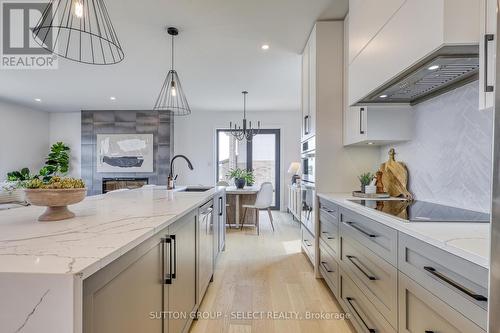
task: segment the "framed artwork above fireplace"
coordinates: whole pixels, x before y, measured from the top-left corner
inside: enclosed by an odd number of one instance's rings
[[[144,173],[153,172],[154,158],[154,147],[153,134],[97,134],[96,141],[96,159],[97,157],[96,170],[99,173]]]

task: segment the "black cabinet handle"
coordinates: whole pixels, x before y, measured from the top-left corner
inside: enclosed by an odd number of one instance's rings
[[[306,135],[310,133],[310,121],[309,123],[310,116],[308,115],[304,117],[304,134]]]
[[[376,330],[371,328],[367,325],[365,321],[355,307],[352,302],[354,301],[354,299],[350,297],[346,297],[346,299],[349,304],[356,314],[360,319],[364,326],[365,326],[369,333],[376,333]]]
[[[349,225],[351,227],[355,229],[365,235],[371,238],[375,238],[379,236],[372,234],[366,231],[361,228],[356,226],[354,222],[347,221],[343,223],[345,223]]]
[[[307,240],[302,241],[306,244],[306,246],[310,247],[311,246],[313,245]]]
[[[327,233],[329,232],[323,231],[322,234],[325,234],[327,239],[330,240],[332,240],[336,238],[329,235],[331,234]]]
[[[175,235],[171,235],[170,237],[172,241],[173,251],[173,268],[171,276],[172,276],[172,279],[176,279],[176,272],[177,250],[176,241],[176,237]]]
[[[223,216],[223,200],[222,196],[220,197],[219,198],[219,216]]]
[[[370,280],[373,281],[377,280],[377,278],[371,275],[370,275],[357,264],[354,260],[354,259],[359,261],[358,257],[347,255],[346,258],[361,272]]]
[[[493,92],[494,90],[494,86],[490,85],[488,85],[488,48],[489,42],[493,41],[494,39],[494,35],[492,34],[485,34],[484,38],[484,88],[485,92]]]
[[[365,110],[364,108],[360,108],[359,111],[359,117],[360,121],[359,126],[359,130],[360,134],[365,134],[365,132],[363,128],[363,113]]]
[[[435,332],[430,330],[426,330],[425,333],[435,333]]]
[[[321,260],[321,264],[328,273],[331,273],[335,271],[332,270],[328,267],[326,262],[322,261]]]
[[[168,259],[168,263],[164,261],[164,267],[168,267],[168,273],[165,274],[164,279],[164,284],[172,284],[172,268],[173,260],[172,241],[169,235],[161,240],[164,244],[168,244],[168,253],[169,251]],[[167,259],[167,256],[164,256],[164,259]]]
[[[448,277],[443,274],[439,272],[434,268],[429,266],[425,266],[424,269],[425,270],[441,280],[445,282],[470,297],[478,301],[483,301],[487,302],[488,298],[482,295],[474,293],[474,292],[454,281]]]

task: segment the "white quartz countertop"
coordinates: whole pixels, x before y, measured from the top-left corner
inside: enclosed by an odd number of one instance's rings
[[[486,268],[489,268],[490,234],[490,223],[459,223],[415,222],[409,223],[402,219],[393,216],[349,201],[351,199],[360,200],[347,193],[318,193],[319,197],[326,199],[390,227],[465,259]]]
[[[146,188],[90,197],[70,208],[77,216],[72,219],[55,222],[38,222],[37,217],[44,211],[44,207],[33,206],[3,211],[0,212],[0,273],[80,274],[82,279],[89,276],[178,219],[193,209],[205,203],[224,188],[215,188],[205,192],[175,192],[162,189]]]

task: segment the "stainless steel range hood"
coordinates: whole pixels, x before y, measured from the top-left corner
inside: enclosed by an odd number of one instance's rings
[[[444,46],[407,70],[397,76],[361,100],[358,104],[391,103],[403,103],[413,105],[451,90],[478,79],[479,67],[479,46],[475,45],[463,45],[459,46]]]

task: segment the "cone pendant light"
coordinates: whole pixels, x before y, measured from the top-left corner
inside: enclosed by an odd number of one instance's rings
[[[124,59],[124,53],[117,36],[108,13],[104,0],[50,0],[39,21],[33,30],[33,36],[36,42],[47,50],[64,58],[82,63],[97,65],[107,65],[119,63]]]
[[[181,85],[179,77],[174,68],[174,37],[178,35],[178,29],[173,27],[167,28],[167,32],[171,37],[172,50],[171,59],[171,69],[168,73],[155,104],[154,109],[155,110],[169,111],[173,116],[183,116],[191,114],[191,110],[188,103]]]

